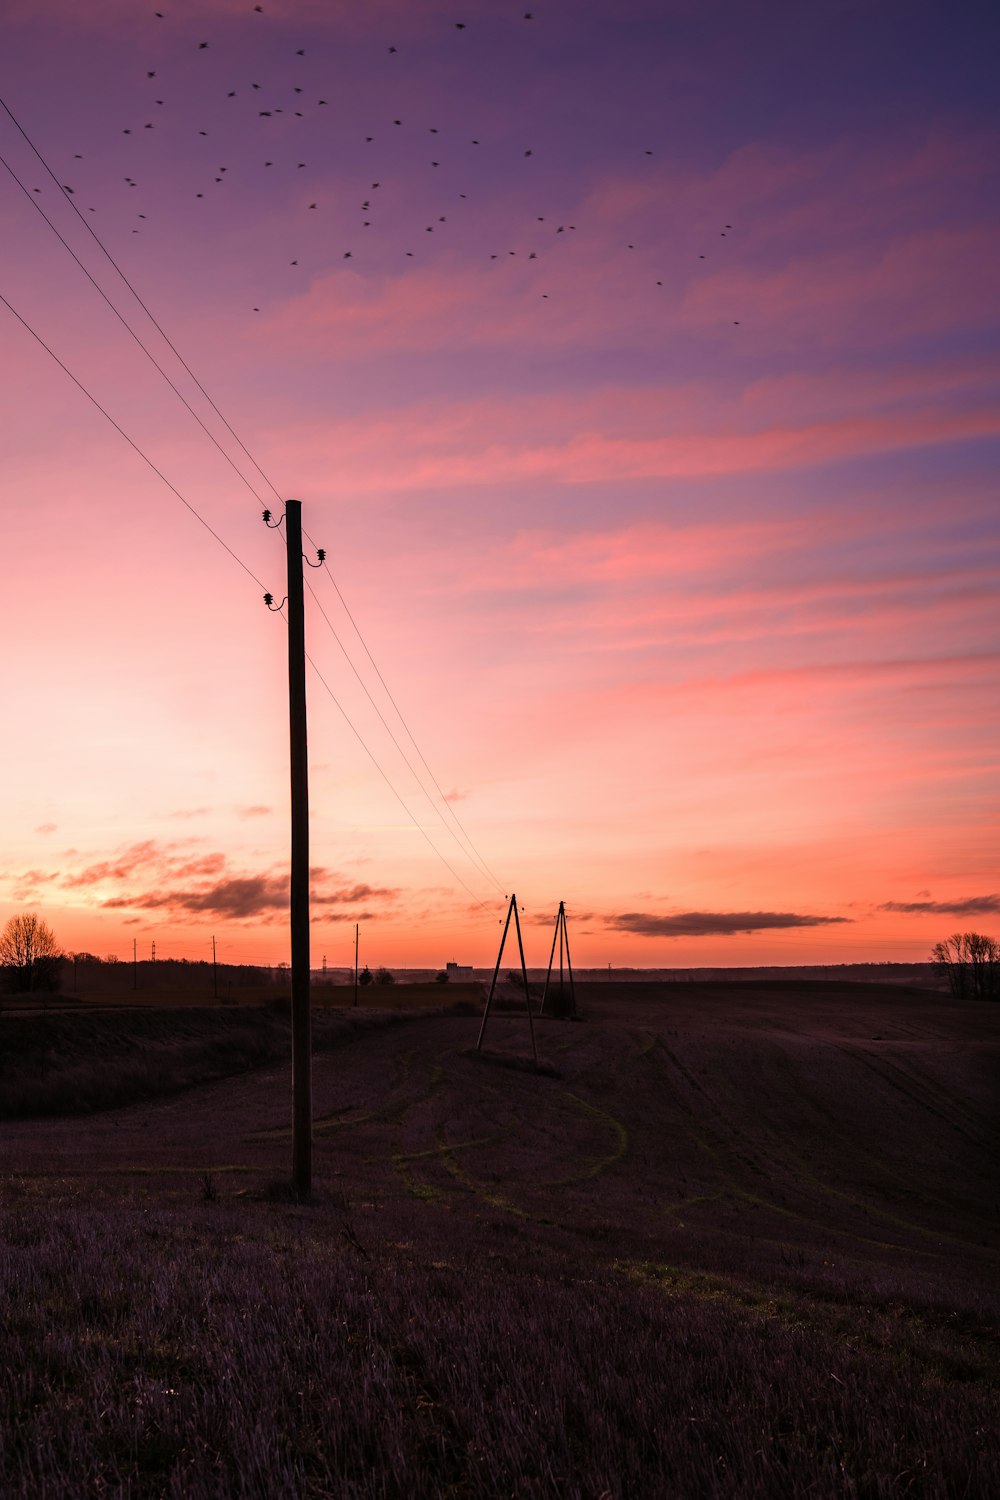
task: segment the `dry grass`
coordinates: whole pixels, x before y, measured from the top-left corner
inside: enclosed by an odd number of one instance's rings
[[[288,1200],[288,1061],[163,1098],[67,1122],[54,1118],[8,1122],[0,1210],[0,1491],[5,1497],[522,1496],[910,1497],[975,1500],[1000,1494],[1000,1373],[996,1182],[1000,1013],[911,996],[780,989],[651,993],[596,993],[584,1024],[540,1023],[539,1052],[552,1071],[488,1066],[468,1055],[479,1019],[436,1014],[395,1028],[341,1029],[339,1044],[314,1059],[316,1193],[310,1205]],[[523,1049],[523,1017],[497,1018],[490,1045],[498,1052]]]

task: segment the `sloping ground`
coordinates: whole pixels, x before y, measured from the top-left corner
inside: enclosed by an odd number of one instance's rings
[[[291,1057],[289,1002],[278,1000],[263,1008],[138,1007],[9,1013],[0,1017],[0,1119],[44,1115],[76,1115],[155,1098]],[[394,1011],[369,1006],[355,1010],[314,1010],[312,1028],[316,1051],[345,1044],[367,1028],[385,1026],[403,1018]]]
[[[887,987],[670,985],[580,988],[582,1021],[537,1024],[544,1074],[531,1070],[527,1018],[511,1013],[490,1018],[487,1056],[474,1052],[479,1017],[436,1016],[357,1036],[314,1060],[316,1201],[307,1206],[281,1201],[290,1155],[289,1069],[284,1062],[163,1100],[78,1119],[7,1122],[2,1129],[7,1244],[0,1248],[0,1359],[19,1374],[1,1406],[0,1491],[14,1495],[134,1494],[443,1495],[991,1496],[1000,1493],[998,1174],[1000,1167],[1000,1010]]]

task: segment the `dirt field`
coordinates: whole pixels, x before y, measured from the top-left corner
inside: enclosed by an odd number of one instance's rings
[[[407,1194],[425,1216],[506,1212],[569,1235],[622,1234],[632,1246],[701,1262],[700,1244],[710,1242],[712,1261],[736,1266],[803,1249],[815,1275],[835,1246],[842,1265],[876,1266],[906,1251],[930,1259],[946,1255],[954,1276],[973,1276],[996,1255],[995,1193],[1000,1115],[1000,1011],[903,990],[753,983],[741,985],[581,986],[581,1022],[536,1022],[540,1056],[559,1076],[540,1076],[468,1055],[478,1035],[479,1015],[424,1019],[388,1032],[378,1029],[314,1060],[316,1189],[364,1199],[366,1215]],[[83,1176],[99,1191],[126,1191],[134,1182],[218,1173],[223,1193],[277,1180],[288,1170],[290,1109],[288,1069],[283,1062],[161,1101],[79,1119],[9,1122],[3,1127],[6,1163],[23,1178],[59,1183]],[[531,1054],[524,1014],[493,1012],[485,1039],[486,1055]]]
[[[314,1059],[315,1203],[308,1207],[276,1204],[290,1159],[290,1073],[284,1060],[166,1098],[74,1119],[12,1120],[1,1124],[7,1191],[25,1212],[84,1204],[93,1212],[214,1216],[227,1237],[280,1233],[287,1248],[324,1237],[365,1268],[389,1255],[454,1269],[470,1298],[479,1277],[544,1277],[557,1284],[642,1287],[663,1305],[726,1309],[737,1320],[812,1331],[829,1363],[834,1348],[859,1354],[868,1372],[902,1364],[919,1375],[901,1431],[921,1404],[947,1388],[956,1453],[967,1447],[970,1468],[924,1468],[893,1489],[892,1458],[867,1456],[834,1483],[823,1464],[793,1480],[765,1467],[741,1489],[733,1474],[696,1494],[779,1493],[982,1495],[999,1479],[997,1321],[1000,1304],[1000,1007],[960,1005],[923,990],[767,981],[741,984],[588,985],[578,988],[579,1022],[536,1021],[542,1073],[531,1069],[524,1013],[492,1014],[482,1057],[474,1052],[479,1015],[436,1015],[362,1031]],[[540,1483],[530,1493],[591,1493],[582,1479],[576,1488]],[[471,1480],[463,1493],[495,1493]]]

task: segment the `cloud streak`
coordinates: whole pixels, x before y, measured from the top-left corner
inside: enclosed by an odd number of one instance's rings
[[[940,901],[927,900],[910,902],[884,902],[877,908],[881,911],[905,914],[934,914],[964,916],[983,915],[1000,913],[1000,895],[996,894],[983,895]]]
[[[634,912],[623,913],[605,918],[605,925],[612,929],[642,937],[667,938],[721,936],[787,929],[820,927],[847,923],[852,919],[836,916],[823,916],[782,912],[715,912],[693,911],[668,915]]]
[[[66,872],[32,869],[10,878],[16,900],[25,900],[44,892],[49,900],[80,896],[107,912],[157,913],[180,922],[207,916],[239,922],[259,921],[266,924],[284,918],[289,908],[290,882],[286,867],[258,873],[231,870],[225,853],[192,851],[189,844],[163,843],[150,839],[128,845],[110,857],[91,861],[78,870]],[[341,910],[353,918],[362,903],[373,902],[383,909],[395,902],[401,892],[395,888],[347,880],[340,874],[320,865],[310,870],[310,901],[322,920],[336,921]]]

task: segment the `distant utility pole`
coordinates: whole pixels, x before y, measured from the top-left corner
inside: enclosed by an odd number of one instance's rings
[[[154,939],[151,944],[151,962],[155,963],[156,959],[156,945]]]
[[[213,996],[217,1001],[218,995],[217,960],[216,943],[216,939],[213,934],[212,940],[213,962]]]
[[[357,1007],[358,1001],[358,963],[359,941],[359,924],[356,922],[355,935],[355,954],[354,977],[354,991],[353,1004]]]
[[[137,941],[134,937],[133,942],[133,990],[137,990]]]

